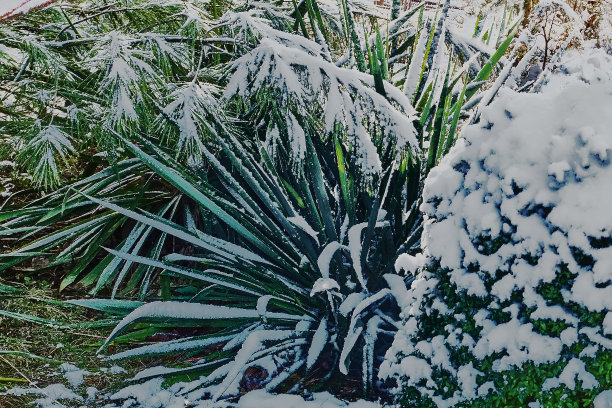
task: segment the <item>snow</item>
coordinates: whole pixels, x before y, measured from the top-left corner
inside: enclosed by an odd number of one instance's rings
[[[97,388],[93,387],[87,387],[86,392],[87,396],[86,400],[89,401],[93,401],[99,392],[99,391]]]
[[[195,397],[196,393],[181,394],[178,390],[186,384],[180,383],[167,389],[163,389],[161,379],[154,379],[144,383],[128,387],[112,395],[111,399],[117,401],[124,401],[122,405],[109,404],[105,407],[114,408],[130,406],[130,402],[141,408],[183,408],[187,407],[198,408],[223,408],[227,407],[244,408],[260,408],[264,406],[270,408],[380,408],[380,404],[361,400],[353,402],[345,402],[333,396],[328,392],[314,393],[306,399],[298,395],[280,394],[273,394],[263,390],[255,390],[244,395],[235,403],[229,403],[225,401],[212,401]]]
[[[362,271],[361,258],[363,250],[361,236],[363,230],[369,225],[365,222],[351,226],[348,231],[348,247],[352,260],[354,269],[358,280],[364,290],[366,289],[365,279]],[[374,226],[377,228],[388,226],[388,222],[377,222]]]
[[[317,236],[318,234],[302,216],[296,216],[292,217],[288,217],[287,220],[298,227],[309,235],[318,243],[318,238]]]
[[[73,401],[82,402],[83,398],[62,384],[56,383],[58,384],[52,384],[42,389],[37,387],[27,388],[20,388],[18,387],[10,389],[4,393],[0,393],[0,396],[5,395],[21,396],[26,395],[37,395],[41,397],[35,400],[34,403],[38,408],[59,408],[64,406],[60,401]]]
[[[406,384],[409,386],[414,385],[421,380],[426,380],[429,384],[433,384],[431,377],[432,369],[429,363],[425,360],[411,355],[403,359],[401,363],[401,368],[402,372],[406,375],[407,380]]]
[[[314,364],[325,346],[327,342],[328,335],[327,326],[327,318],[323,318],[311,340],[311,346],[308,352],[306,363],[307,370],[309,370]]]
[[[417,254],[414,256],[405,253],[399,255],[395,263],[395,269],[398,273],[403,272],[407,274],[415,274],[418,269],[422,268],[427,258],[422,254]]]
[[[37,135],[29,141],[23,148],[23,153],[28,154],[38,159],[38,163],[35,169],[34,173],[39,180],[39,184],[43,184],[42,179],[46,179],[50,177],[54,179],[59,179],[59,169],[57,164],[58,158],[65,161],[70,153],[74,151],[69,135],[63,131],[60,127],[54,125],[50,125],[44,128],[40,128],[41,124],[38,120],[35,126],[39,127]]]
[[[65,377],[68,381],[72,388],[75,389],[79,388],[83,384],[84,376],[91,374],[89,371],[83,370],[76,366],[68,363],[64,363],[60,365],[59,369],[63,372]]]
[[[329,269],[331,260],[334,255],[338,250],[344,248],[348,248],[345,246],[340,244],[340,242],[332,241],[326,245],[319,255],[317,262],[318,268],[323,278],[329,278]]]
[[[153,355],[178,352],[186,350],[191,350],[201,348],[222,342],[231,340],[236,336],[232,335],[227,335],[225,336],[217,336],[209,338],[199,339],[200,338],[187,337],[160,343],[154,343],[122,351],[107,357],[108,360],[113,361],[136,357],[136,356]]]
[[[567,364],[561,373],[557,378],[550,378],[545,381],[543,385],[543,390],[546,391],[558,387],[563,384],[571,390],[576,389],[576,380],[580,380],[582,389],[592,389],[598,386],[599,384],[593,375],[586,370],[585,363],[577,358],[572,358]]]
[[[553,388],[563,384],[574,388],[576,376],[588,388],[598,387],[595,377],[585,370],[585,358],[611,346],[609,311],[612,307],[611,262],[612,249],[605,242],[612,234],[611,189],[607,187],[612,176],[612,115],[612,58],[603,49],[588,49],[565,52],[556,74],[550,76],[537,93],[520,93],[502,87],[496,99],[481,112],[480,122],[465,128],[455,147],[429,175],[425,183],[422,209],[427,217],[421,241],[425,261],[406,254],[397,260],[396,269],[413,273],[426,264],[408,290],[409,303],[403,307],[404,322],[381,368],[381,376],[398,377],[434,398],[439,406],[452,405],[475,396],[474,379],[487,374],[474,368],[446,366],[446,355],[467,340],[468,349],[477,361],[494,356],[491,371],[498,372],[515,369],[528,362],[542,364],[565,361],[565,369],[557,379],[547,379],[546,388]],[[428,271],[428,265],[439,264],[462,297],[486,299],[489,306],[472,315],[480,334],[473,339],[461,329],[462,323],[448,324],[442,341],[428,353],[423,353],[422,341],[434,342],[419,330],[419,322],[435,311],[444,316],[455,312],[456,304],[448,304],[436,293],[440,274]],[[440,397],[433,384],[419,384],[435,368],[441,368],[463,388],[451,397]],[[544,283],[551,283],[560,273],[561,264],[575,275],[561,291],[563,299],[560,304],[551,303],[536,289]],[[523,307],[532,307],[529,320],[548,319],[565,322],[566,327],[560,336],[541,334],[525,316]],[[563,306],[570,302],[588,311],[606,313],[603,326],[590,327],[580,321],[579,315]],[[582,354],[568,357],[562,349],[579,341],[587,346]],[[491,311],[506,313],[508,320],[501,323],[494,319]],[[586,263],[577,259],[577,250],[589,258]]]
[[[238,403],[236,408],[260,408],[264,406],[268,408],[338,408],[342,407],[351,408],[379,408],[381,405],[372,402],[362,401],[364,400],[347,403],[336,398],[327,392],[318,393],[314,393],[311,400],[306,400],[298,395],[275,395],[266,393],[265,391],[257,390],[249,393],[242,397]]]
[[[394,274],[385,274],[383,276],[392,294],[399,306],[403,309],[410,306],[409,299],[410,301],[410,296],[408,292],[406,282],[404,278],[398,275]]]
[[[612,390],[608,390],[601,393],[595,398],[593,402],[594,404],[594,408],[609,408],[612,404]]]
[[[410,65],[407,71],[404,88],[404,93],[412,100],[419,84],[419,82],[422,65],[426,50],[426,46],[428,42],[428,37],[423,29],[419,34],[417,45],[414,52],[413,61]]]
[[[313,285],[310,295],[311,297],[320,292],[335,290],[339,291],[340,287],[338,283],[333,279],[329,278],[318,278]]]
[[[164,113],[169,117],[173,119],[174,123],[178,126],[180,135],[177,144],[178,153],[184,154],[190,159],[200,158],[204,150],[202,126],[199,125],[200,121],[198,117],[202,117],[208,113],[216,113],[217,99],[212,95],[219,90],[210,85],[203,85],[193,81],[177,89],[168,96],[171,101],[164,109]]]
[[[361,303],[361,302],[365,297],[364,293],[358,292],[360,293],[352,293],[347,296],[344,300],[339,307],[339,311],[341,315],[346,316],[354,310],[357,305]]]
[[[606,336],[612,334],[612,312],[608,311],[605,318],[604,317],[603,328],[603,332]]]
[[[52,3],[57,0],[2,0],[2,2],[0,5],[0,20],[7,17],[26,13],[32,9]]]
[[[537,364],[550,363],[559,360],[562,347],[561,340],[533,332],[533,324],[522,324],[516,318],[506,323],[497,325],[488,325],[483,328],[482,336],[473,349],[474,356],[479,359],[504,351],[509,355],[497,359],[494,363],[494,369],[498,372],[521,367],[524,363],[531,361]]]

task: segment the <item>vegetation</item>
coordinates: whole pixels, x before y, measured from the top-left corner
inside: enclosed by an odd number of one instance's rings
[[[424,188],[422,209],[429,218],[423,233],[425,263],[418,269],[406,254],[397,263],[417,277],[404,297],[411,300],[404,310],[405,319],[381,371],[400,381],[399,393],[407,406],[416,405],[425,399],[438,406],[525,406],[536,402],[541,406],[591,406],[596,398],[603,399],[612,385],[610,351],[610,293],[609,253],[612,243],[612,218],[601,216],[608,213],[595,199],[580,211],[576,200],[593,196],[612,174],[610,159],[611,144],[607,134],[610,122],[602,111],[590,119],[585,116],[608,98],[611,83],[601,75],[610,68],[600,63],[609,59],[605,50],[590,50],[585,59],[592,58],[595,73],[586,73],[590,66],[572,73],[558,75],[551,82],[543,86],[540,93],[513,93],[492,103],[482,115],[488,126],[471,126],[464,131],[465,143],[453,150],[430,175]],[[529,128],[536,123],[538,142],[534,143]],[[554,163],[565,166],[556,174]],[[589,125],[589,137],[582,132]]]
[[[503,85],[515,87],[535,52],[522,53],[528,42],[517,39],[520,7],[507,5],[499,22],[477,21],[473,38],[462,35],[449,16],[450,0],[433,9],[423,2],[403,11],[399,0],[394,1],[388,21],[376,9],[355,1],[234,2],[230,1],[121,0],[116,2],[62,1],[0,25],[0,159],[8,176],[22,181],[0,192],[6,199],[0,206],[0,272],[11,278],[24,271],[29,278],[60,271],[59,290],[79,295],[66,303],[94,310],[107,340],[96,344],[109,361],[148,359],[169,367],[139,372],[140,381],[161,375],[170,382],[192,379],[215,401],[247,390],[241,380],[257,372],[256,386],[272,390],[313,390],[324,385],[333,390],[345,375],[354,386],[349,397],[385,395],[387,388],[375,382],[380,361],[400,326],[402,299],[410,279],[396,273],[394,266],[399,255],[419,253],[424,220],[420,209],[423,183],[429,173],[451,149],[464,125],[475,122]],[[4,314],[24,321],[25,316]]]

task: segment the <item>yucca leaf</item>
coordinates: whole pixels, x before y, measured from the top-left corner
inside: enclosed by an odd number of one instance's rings
[[[220,358],[209,362],[198,363],[192,366],[183,368],[170,368],[164,367],[163,371],[156,367],[152,367],[150,370],[146,369],[138,373],[134,379],[139,381],[146,380],[155,377],[171,377],[177,380],[177,381],[186,376],[188,380],[192,379],[188,374],[195,374],[196,376],[201,378],[200,374],[207,375],[211,373],[214,367],[227,363],[231,359],[227,358]]]
[[[417,105],[417,110],[420,109],[421,115],[419,121],[421,127],[425,126],[426,122],[429,118],[431,107],[433,102],[434,92],[433,92],[437,84],[438,75],[434,80],[428,87],[423,94],[418,106]],[[422,148],[422,142],[421,145]]]
[[[413,99],[413,105],[415,105],[417,100],[421,97],[422,90],[425,84],[427,65],[429,57],[429,54],[431,50],[435,32],[434,28],[430,28],[427,42],[419,76],[418,84],[415,91]],[[437,10],[436,12],[436,16],[434,20],[437,18]]]
[[[227,306],[220,306],[197,304],[185,302],[151,302],[140,307],[129,314],[118,324],[105,341],[100,350],[104,350],[109,343],[121,333],[130,325],[137,322],[150,320],[171,319],[206,320],[213,320],[254,319],[258,320],[260,316],[257,310],[226,307]],[[308,321],[313,319],[306,316],[300,316],[284,313],[268,312],[267,319],[277,319],[291,321]]]
[[[60,284],[60,292],[73,283],[97,256],[101,247],[125,221],[124,217],[113,215],[116,222],[106,223],[103,228],[89,244],[88,247],[75,266],[64,278]],[[106,262],[110,263],[110,259],[104,261],[93,268],[90,274],[93,278],[91,282],[99,279],[99,273],[103,271],[102,264],[105,268],[107,264]]]
[[[162,355],[195,350],[202,350],[209,346],[228,341],[235,337],[235,333],[230,335],[219,335],[191,337],[163,342],[162,344],[155,344],[147,345],[124,351],[115,354],[107,357],[107,360],[114,361],[140,357],[150,357],[158,355]],[[113,340],[115,342],[128,335],[124,335]]]
[[[450,59],[448,65],[445,77],[437,109],[435,115],[433,132],[430,138],[430,145],[428,150],[428,154],[426,166],[428,172],[436,163],[436,159],[439,147],[441,134],[442,132],[443,118],[446,107],[447,97],[449,90],[448,85],[450,70]]]
[[[124,316],[132,312],[146,303],[141,302],[124,300],[94,299],[80,299],[78,300],[68,300],[66,303],[104,312],[117,315]]]
[[[91,201],[116,212],[124,215],[143,224],[151,226],[161,231],[195,245],[214,252],[230,260],[241,259],[248,262],[252,261],[267,264],[268,262],[259,256],[247,249],[202,233],[198,236],[188,231],[176,224],[168,220],[157,217],[152,214],[142,215],[135,212],[95,198],[87,196]]]
[[[299,26],[302,31],[303,36],[307,38],[310,38],[301,12],[300,11],[296,2],[296,0],[292,0],[293,6],[294,6],[295,20],[296,18],[295,26]]]
[[[316,23],[325,41],[328,41],[327,31],[323,22],[320,11],[317,4],[316,0],[305,0],[310,18],[311,24],[314,25]],[[316,28],[313,25],[313,30]]]
[[[510,34],[497,50],[495,52],[479,72],[473,80],[475,82],[479,82],[488,79],[492,72],[493,67],[494,67],[504,54],[508,48],[517,32],[516,25],[512,29]],[[465,92],[465,102],[469,101],[472,97],[478,90],[481,87],[476,87],[469,90]]]
[[[337,132],[333,134],[337,162],[340,182],[345,209],[351,222],[355,222],[356,215],[354,205],[353,193],[348,181],[344,156],[342,146],[338,137]]]
[[[381,75],[384,80],[387,80],[389,77],[387,63],[387,54],[385,51],[386,47],[383,44],[382,38],[381,36],[379,27],[377,25],[376,38],[376,44],[377,58],[380,69]]]
[[[355,56],[357,62],[357,66],[360,72],[366,72],[367,67],[360,41],[355,28],[355,24],[350,6],[348,2],[350,0],[342,0],[342,4],[344,9],[344,13],[347,23],[347,28],[350,40],[352,43]]]
[[[172,298],[171,291],[171,282],[169,276],[163,274],[159,276],[160,292],[160,296],[164,301],[168,301]]]
[[[115,251],[109,249],[108,252],[115,256],[129,261],[138,263],[161,269],[169,272],[173,272],[182,277],[218,285],[246,294],[252,295],[258,297],[263,296],[264,291],[259,282],[249,282],[219,274],[194,271],[186,268],[140,256]]]
[[[444,148],[443,155],[447,155],[454,142],[455,138],[455,134],[457,127],[461,110],[462,105],[463,107],[463,101],[465,96],[467,81],[464,85],[460,95],[456,104],[455,104],[453,116],[452,120]]]
[[[146,164],[159,175],[165,179],[182,192],[193,199],[201,205],[209,210],[225,222],[238,233],[265,253],[273,257],[275,257],[269,248],[248,229],[195,187],[187,181],[175,170],[164,165],[151,156],[145,153],[134,144],[122,138],[128,149],[136,155]],[[108,202],[106,206],[111,206]],[[93,201],[100,202],[90,198]]]
[[[322,170],[312,141],[310,135],[306,134],[306,161],[308,173],[311,178],[316,199],[317,205],[320,209],[320,215],[322,218],[325,229],[325,233],[328,240],[333,241],[337,240],[337,236],[327,194],[324,184]]]

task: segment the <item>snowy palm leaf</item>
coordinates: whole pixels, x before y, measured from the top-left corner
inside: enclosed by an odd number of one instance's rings
[[[99,73],[104,76],[99,86],[101,91],[108,94],[110,103],[109,115],[105,120],[108,126],[113,127],[125,121],[134,121],[138,119],[137,105],[142,99],[139,83],[149,80],[157,80],[157,74],[151,65],[146,61],[147,55],[132,48],[133,39],[116,32],[111,32],[105,38],[101,39],[98,46],[94,51],[94,56],[89,61],[90,67],[94,73]]]
[[[396,89],[389,85],[387,99],[373,89],[374,83],[371,76],[338,67],[334,64],[326,62],[322,57],[323,50],[317,47],[316,43],[311,42],[302,48],[303,40],[298,41],[299,47],[289,47],[266,37],[260,45],[233,63],[232,67],[234,71],[225,90],[226,97],[237,95],[258,104],[272,103],[261,100],[261,95],[275,95],[274,110],[290,111],[284,121],[270,127],[270,137],[275,139],[277,129],[284,129],[289,146],[284,148],[293,153],[292,161],[297,164],[303,163],[306,143],[306,133],[313,131],[312,115],[323,115],[323,137],[329,141],[330,135],[339,131],[346,139],[354,155],[354,163],[359,169],[366,185],[382,173],[381,153],[392,147],[398,152],[403,152],[417,145],[411,116],[414,112],[408,99]],[[372,135],[380,132],[382,145],[376,146]]]
[[[53,124],[43,129],[38,129],[34,137],[23,146],[17,160],[28,163],[33,170],[32,174],[35,184],[48,188],[54,187],[59,183],[60,175],[58,161],[66,162],[70,154],[74,153],[74,148],[70,140],[70,136],[61,129]]]
[[[187,156],[188,160],[195,161],[202,156],[204,149],[204,141],[202,136],[215,131],[198,119],[198,116],[203,117],[209,116],[215,118],[223,115],[218,109],[218,99],[212,94],[219,92],[217,88],[211,85],[201,84],[193,81],[171,93],[168,97],[171,101],[163,110],[165,116],[171,120],[178,130],[178,140],[175,144],[177,149],[177,155],[182,155]]]
[[[143,124],[149,128],[160,113],[157,106],[150,102],[164,99],[176,89],[175,84],[185,83],[187,74],[197,75],[199,66],[218,60],[211,58],[210,53],[226,52],[217,46],[215,32],[211,33],[206,3],[164,0],[156,1],[129,0],[101,7],[97,1],[82,1],[77,8],[53,5],[46,9],[28,14],[31,24],[22,24],[17,20],[4,22],[0,34],[2,98],[7,100],[3,114],[11,115],[12,120],[8,121],[5,116],[0,116],[0,133],[12,136],[0,139],[0,153],[4,159],[13,159],[14,148],[27,142],[23,129],[32,125],[36,117],[44,125],[55,124],[70,134],[74,147],[87,149],[95,144],[103,150],[100,154],[114,164],[121,159],[121,152],[106,130],[112,128],[128,134]],[[206,36],[194,43],[196,36]],[[218,40],[227,45],[228,38]],[[65,165],[58,163],[59,167],[65,170]]]

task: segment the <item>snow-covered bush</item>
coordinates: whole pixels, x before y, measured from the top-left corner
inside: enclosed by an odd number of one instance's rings
[[[407,256],[400,257],[395,267],[417,275],[409,291],[409,306],[403,309],[404,322],[381,368],[381,375],[398,379],[400,402],[424,400],[433,406],[527,406],[588,406],[598,393],[612,386],[612,215],[609,204],[612,199],[612,116],[612,58],[600,49],[584,57],[577,53],[566,55],[560,73],[552,77],[541,93],[525,94],[507,90],[483,112],[478,123],[467,128],[462,139],[426,180],[422,207],[427,219],[422,238],[425,260]]]

